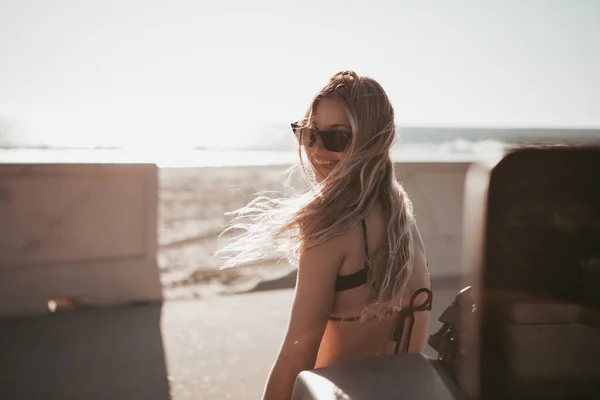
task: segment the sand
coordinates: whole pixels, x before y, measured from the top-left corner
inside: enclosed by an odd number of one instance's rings
[[[198,300],[174,301],[167,302],[163,308],[162,328],[165,359],[169,373],[169,382],[172,400],[205,399],[259,399],[271,367],[274,361],[285,333],[293,298],[293,290],[287,289],[223,296],[211,296]],[[435,292],[429,335],[440,329],[439,316],[452,301],[459,287],[459,282],[438,283],[434,281],[433,288]],[[431,357],[436,357],[437,353],[427,345],[423,353]]]
[[[266,260],[250,266],[231,269],[220,269],[224,261],[214,256],[220,242],[218,236],[233,217],[225,214],[247,204],[258,192],[266,190],[283,193],[285,176],[281,174],[290,166],[239,167],[171,168],[161,169],[159,173],[159,190],[158,263],[166,298],[195,297],[226,292],[252,290],[259,282],[287,276],[294,269],[286,262],[276,262],[281,259],[281,254],[273,254]]]

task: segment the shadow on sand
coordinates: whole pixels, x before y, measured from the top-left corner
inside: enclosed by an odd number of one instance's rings
[[[169,386],[160,326],[161,304],[145,304],[136,306],[83,309],[46,315],[6,318],[0,320],[0,398],[7,399],[162,399],[170,399]]]
[[[296,284],[297,272],[295,269],[288,273],[288,274],[278,278],[267,280],[259,281],[255,286],[248,290],[238,293],[247,293],[267,291],[274,290],[289,289],[293,289]]]

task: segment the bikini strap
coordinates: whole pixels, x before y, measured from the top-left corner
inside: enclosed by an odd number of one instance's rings
[[[415,319],[414,312],[419,311],[432,311],[433,294],[431,290],[426,288],[421,288],[413,293],[410,300],[409,307],[398,312],[400,315],[393,332],[393,339],[396,343],[394,354],[398,354],[404,329],[404,325],[406,318],[410,318],[410,325],[406,342],[405,341],[404,352],[407,353],[409,349],[412,331],[415,323]],[[427,297],[424,303],[418,306],[415,306],[415,302],[417,298],[421,293],[426,293]]]
[[[367,230],[366,221],[367,220],[363,219],[361,221],[361,225],[363,236],[364,247],[365,255],[365,262],[368,268],[369,266],[370,268],[369,255],[369,250],[368,243]]]

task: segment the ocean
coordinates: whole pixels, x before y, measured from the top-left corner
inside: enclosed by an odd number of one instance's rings
[[[161,168],[220,167],[289,165],[297,161],[296,143],[288,137],[281,136],[278,140],[257,141],[257,148],[223,150],[213,149],[198,149],[164,145],[150,147],[142,145],[136,148],[71,148],[5,147],[1,146],[8,144],[0,140],[0,163],[152,163]],[[392,148],[392,159],[396,162],[472,162],[489,156],[494,157],[512,146],[525,143],[578,143],[591,142],[598,143],[600,139],[600,129],[554,128],[486,128],[448,127],[399,127],[399,139]]]
[[[298,157],[297,153],[289,150],[283,151],[186,149],[166,148],[150,149],[75,149],[53,148],[24,148],[0,149],[0,163],[154,163],[160,168],[221,167],[287,165],[295,163]],[[505,144],[494,140],[476,141],[456,140],[448,143],[412,143],[394,147],[392,151],[392,159],[397,162],[421,162],[474,161],[502,151],[506,148]]]

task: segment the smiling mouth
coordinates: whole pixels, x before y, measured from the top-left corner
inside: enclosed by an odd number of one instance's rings
[[[314,162],[319,165],[325,165],[327,166],[336,164],[340,161],[334,160],[324,160],[314,159]]]

